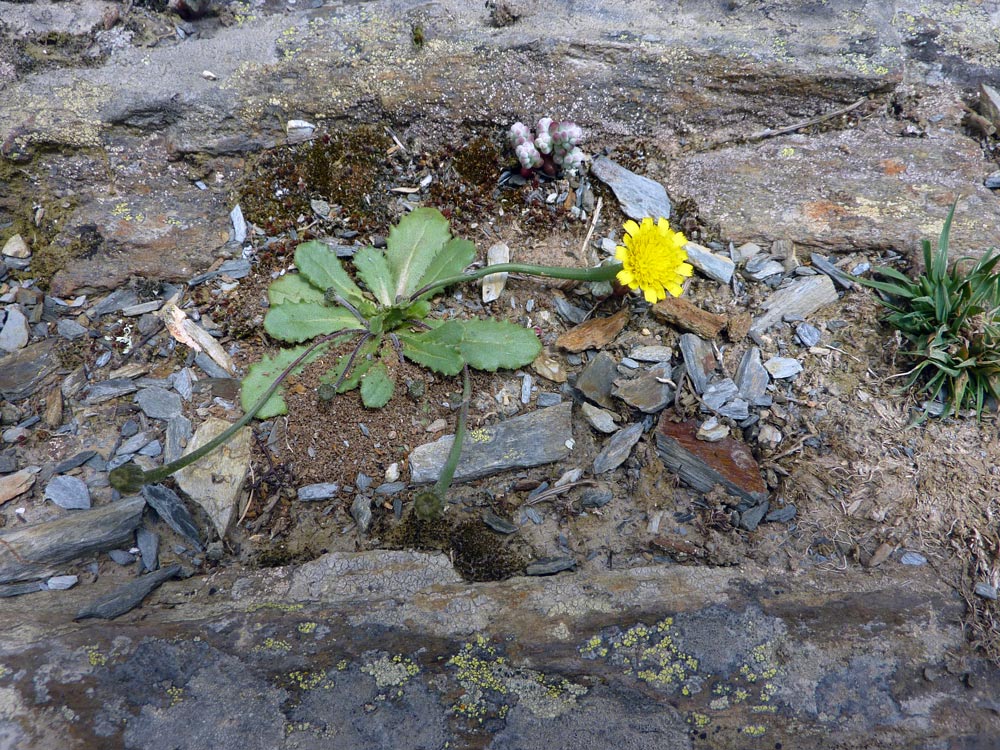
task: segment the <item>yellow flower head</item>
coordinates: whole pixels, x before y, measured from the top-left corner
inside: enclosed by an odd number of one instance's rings
[[[683,293],[682,282],[693,274],[693,267],[686,262],[688,256],[684,248],[687,241],[683,234],[670,229],[668,219],[660,217],[654,225],[653,218],[643,218],[641,225],[631,220],[625,222],[624,246],[617,246],[615,256],[623,264],[617,275],[617,281],[633,289],[641,289],[646,300],[651,303],[664,299],[667,292],[676,297]]]

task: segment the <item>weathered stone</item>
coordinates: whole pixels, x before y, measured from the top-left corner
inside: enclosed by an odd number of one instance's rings
[[[137,402],[142,410],[148,417],[156,419],[171,420],[181,415],[183,406],[179,394],[159,387],[150,387],[140,390],[136,397]]]
[[[581,494],[580,503],[583,508],[602,508],[613,500],[613,493],[605,489],[600,489],[594,488],[586,490]]]
[[[129,543],[135,529],[139,525],[145,502],[136,496],[93,509],[77,511],[54,521],[22,527],[0,533],[0,583],[40,578],[58,572],[60,567],[83,556],[94,554]]]
[[[142,488],[142,496],[156,512],[159,517],[176,532],[190,541],[198,550],[202,548],[201,535],[191,515],[178,495],[169,488],[163,485],[147,485]]]
[[[158,557],[159,547],[159,536],[153,532],[141,526],[136,533],[136,545],[139,550],[143,567],[148,571],[153,571],[159,569],[159,561]]]
[[[11,474],[0,476],[0,505],[25,493],[34,485],[36,471],[31,470],[26,468]]]
[[[761,405],[761,401],[766,398],[766,390],[770,380],[768,372],[761,362],[761,353],[759,347],[752,347],[744,353],[737,370],[735,379],[740,395],[750,403],[756,405]]]
[[[632,449],[643,435],[643,422],[637,422],[618,431],[608,440],[594,461],[593,474],[598,475],[613,470],[622,464],[629,456]]]
[[[74,575],[62,575],[51,577],[45,581],[45,587],[49,590],[67,590],[78,584],[78,576]]]
[[[676,326],[682,330],[691,332],[704,339],[714,339],[727,324],[727,318],[721,315],[717,315],[701,309],[683,297],[668,297],[652,306],[651,311],[656,318],[668,324]]]
[[[298,488],[297,493],[298,500],[304,502],[310,502],[326,500],[335,496],[339,490],[339,483],[324,482],[308,485]]]
[[[785,272],[785,266],[781,263],[772,259],[768,256],[761,255],[753,257],[747,264],[744,273],[747,277],[758,281],[762,281],[771,277]]]
[[[127,378],[117,378],[92,384],[87,389],[84,398],[84,402],[88,405],[96,405],[115,398],[135,392],[138,388],[133,381]]]
[[[0,356],[0,396],[11,401],[17,401],[25,398],[34,393],[43,381],[57,369],[58,365],[55,349],[55,339],[47,339],[5,356]]]
[[[725,378],[715,382],[706,387],[702,395],[703,400],[708,408],[715,411],[719,410],[723,405],[738,395],[738,389],[734,381],[729,378]]]
[[[30,331],[27,318],[18,305],[9,305],[5,307],[6,316],[3,324],[0,328],[0,352],[12,353],[24,348],[30,339]]]
[[[806,347],[812,347],[818,344],[821,338],[821,333],[816,327],[806,322],[797,324],[795,330],[796,337],[801,344]]]
[[[741,398],[735,398],[717,409],[719,415],[733,420],[739,422],[748,418],[750,404],[745,400]]]
[[[614,380],[617,375],[616,366],[612,357],[605,352],[599,352],[587,365],[577,378],[575,386],[585,397],[597,404],[609,409],[615,407],[611,396]]]
[[[497,532],[506,535],[512,534],[518,532],[518,527],[507,520],[502,518],[491,511],[486,511],[483,516],[483,521],[488,527]]]
[[[178,485],[189,498],[204,509],[213,523],[220,539],[224,539],[237,504],[250,463],[250,447],[252,432],[249,427],[243,427],[220,448],[174,474]],[[191,453],[220,435],[232,426],[229,422],[216,418],[209,418],[199,426],[189,444],[186,453]]]
[[[356,523],[360,534],[366,534],[371,524],[372,518],[371,506],[372,502],[372,498],[366,495],[358,494],[355,498],[351,506],[350,512]]]
[[[561,348],[573,352],[579,352],[589,349],[601,349],[613,340],[621,331],[629,320],[629,312],[627,307],[606,318],[594,318],[584,322],[565,332],[557,338],[556,345]]]
[[[181,572],[181,567],[178,563],[144,575],[115,589],[108,594],[97,599],[80,610],[73,620],[80,620],[90,618],[113,619],[135,608],[154,590],[164,582],[178,576]]]
[[[80,479],[74,476],[64,475],[57,475],[51,479],[45,489],[44,498],[63,508],[76,510],[87,509],[91,508],[91,499],[87,485]]]
[[[718,365],[711,344],[692,333],[681,335],[679,344],[687,372],[697,393],[702,394],[707,387],[711,376]]]
[[[609,434],[616,432],[618,428],[616,423],[617,417],[613,412],[603,409],[586,402],[581,405],[581,412],[589,424],[595,429],[602,433]]]
[[[766,500],[741,513],[739,527],[750,531],[754,531],[766,515],[769,507],[769,502]]]
[[[761,307],[766,311],[755,319],[750,329],[752,333],[763,333],[772,326],[780,322],[787,316],[804,318],[823,307],[836,301],[838,297],[832,281],[827,275],[797,278],[788,285],[776,291]]]
[[[192,425],[189,419],[183,416],[177,416],[167,422],[164,444],[164,461],[169,463],[179,458],[183,453],[193,433]]]
[[[541,376],[553,382],[560,383],[566,382],[568,378],[567,374],[560,360],[543,351],[532,363],[532,369]]]
[[[576,559],[570,556],[559,556],[553,557],[543,558],[533,561],[526,566],[525,571],[525,575],[532,576],[540,576],[553,575],[560,572],[573,569],[576,565]]]
[[[634,347],[630,352],[629,357],[634,360],[641,362],[670,362],[672,355],[672,351],[670,347],[658,345],[644,345]]]
[[[57,323],[57,331],[60,336],[68,340],[76,340],[84,337],[88,335],[89,330],[75,320],[67,318],[62,318]]]
[[[507,469],[535,466],[563,459],[568,455],[572,439],[571,416],[571,403],[566,403],[545,409],[541,409],[472,431],[465,437],[454,479],[460,481],[487,476]],[[455,437],[447,435],[434,442],[417,447],[409,455],[411,482],[419,484],[437,481]]]
[[[697,439],[698,422],[689,421],[676,423],[661,417],[656,437],[658,452],[665,466],[676,473],[687,484],[699,492],[709,492],[715,485],[722,485],[726,492],[740,499],[757,504],[767,497],[767,491],[756,462],[746,445],[730,437],[714,443],[707,443]]]
[[[711,417],[700,425],[696,434],[697,439],[707,442],[717,442],[729,436],[730,432],[728,425],[720,423],[716,417]]]
[[[773,357],[763,363],[763,366],[774,379],[783,379],[792,377],[803,370],[803,365],[798,359],[786,357]]]
[[[505,287],[508,273],[499,273],[488,275],[482,279],[482,302],[487,303],[492,302],[499,298]],[[487,265],[494,265],[510,262],[510,247],[504,243],[495,243],[487,250]]]
[[[731,281],[735,268],[735,264],[730,258],[713,253],[707,248],[692,242],[688,242],[684,246],[688,256],[688,262],[700,273],[722,284],[727,284]]]
[[[655,220],[661,217],[665,219],[670,218],[671,204],[665,188],[659,183],[649,178],[634,173],[606,157],[598,157],[593,160],[591,167],[591,174],[611,188],[619,202],[623,213],[638,222],[647,216]]]
[[[31,257],[31,251],[24,239],[20,234],[15,234],[6,240],[0,253],[4,256],[10,258],[25,259]]]
[[[667,363],[659,363],[636,377],[616,380],[613,390],[613,394],[635,408],[645,413],[656,413],[664,409],[673,400],[675,393],[674,386],[669,381],[671,374],[671,366]]]

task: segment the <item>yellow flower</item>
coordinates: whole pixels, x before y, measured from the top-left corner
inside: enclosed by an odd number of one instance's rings
[[[688,256],[684,248],[687,241],[683,234],[670,229],[668,220],[660,216],[656,224],[648,217],[642,220],[642,226],[631,220],[625,222],[624,246],[617,246],[615,256],[622,264],[622,268],[617,274],[617,281],[633,289],[641,289],[646,300],[651,303],[664,299],[667,292],[676,297],[683,293],[682,282],[693,274],[693,267],[686,262]]]

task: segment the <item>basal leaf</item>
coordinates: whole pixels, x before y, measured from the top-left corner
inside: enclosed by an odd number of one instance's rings
[[[335,289],[338,294],[356,306],[363,304],[363,295],[361,290],[349,276],[334,252],[322,242],[310,241],[298,245],[295,252],[295,263],[301,274],[314,286],[323,292],[330,288]]]
[[[287,273],[271,283],[268,289],[268,299],[271,307],[290,302],[301,302],[305,301],[322,303],[324,298],[324,292],[311,285],[300,273]]]
[[[450,343],[443,341],[436,335],[440,328],[434,330],[419,333],[399,332],[398,336],[402,344],[402,349],[404,357],[415,363],[428,368],[438,373],[446,375],[454,375],[460,372],[464,363],[457,343]]]
[[[436,209],[424,207],[413,211],[392,228],[387,239],[386,259],[394,279],[394,289],[393,300],[399,297],[406,297],[421,287],[419,283],[434,259],[451,236],[449,230],[449,221]]]
[[[265,316],[264,327],[268,334],[279,340],[295,343],[301,342],[319,336],[339,331],[360,330],[361,325],[351,312],[342,307],[328,306],[322,303],[310,302],[289,303],[271,308]]]
[[[338,357],[336,365],[321,376],[319,381],[333,385],[340,382],[336,393],[345,393],[358,387],[361,379],[371,366],[372,362],[371,355],[377,350],[380,343],[379,337],[370,337],[362,342],[352,361],[352,351]],[[351,370],[345,378],[341,380],[341,375],[348,363],[351,363]]]
[[[242,383],[240,398],[243,411],[248,412],[256,404],[279,375],[307,349],[309,345],[304,345],[292,348],[281,349],[274,355],[267,355],[259,362],[251,366]],[[256,414],[257,419],[265,419],[288,412],[283,396],[283,388],[279,387]],[[304,366],[319,357],[330,344],[319,345],[291,374],[300,373]]]
[[[513,369],[527,365],[535,359],[542,349],[541,343],[534,331],[509,322],[477,319],[459,321],[449,321],[441,326],[434,332],[446,340],[457,334],[459,338],[459,347],[462,357],[471,367],[492,372],[500,368]]]
[[[361,381],[360,392],[363,404],[369,408],[380,408],[386,405],[393,395],[394,383],[384,363],[378,362],[370,368]]]
[[[421,289],[449,277],[459,275],[475,259],[475,245],[470,241],[452,237],[434,257],[417,284],[414,291]]]
[[[385,306],[391,306],[394,302],[393,277],[383,252],[369,246],[357,252],[353,262],[361,278],[378,301]]]

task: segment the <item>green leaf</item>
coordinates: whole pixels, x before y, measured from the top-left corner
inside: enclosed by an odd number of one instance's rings
[[[391,229],[387,241],[386,261],[394,276],[395,286],[393,299],[406,297],[419,288],[419,283],[434,259],[451,236],[449,230],[449,221],[436,209],[424,207],[413,211]]]
[[[379,302],[385,306],[390,306],[394,303],[393,276],[390,270],[383,252],[369,246],[364,248],[357,252],[354,258],[354,263],[359,275]]]
[[[277,339],[293,343],[297,343],[319,336],[339,331],[354,330],[361,330],[362,326],[352,313],[344,308],[330,306],[314,302],[302,302],[298,303],[287,303],[271,308],[265,316],[264,327],[268,334]]]
[[[415,334],[410,332],[400,331],[398,336],[402,344],[403,355],[411,361],[441,374],[448,375],[458,374],[462,369],[464,362],[457,343],[450,343],[442,340],[437,334],[440,328]]]
[[[350,352],[339,356],[336,365],[321,376],[319,381],[333,385],[340,381],[340,385],[337,388],[337,393],[345,393],[357,388],[360,383],[361,379],[372,365],[371,355],[377,350],[380,343],[380,338],[376,336],[371,336],[362,341],[356,355],[353,356],[352,369],[348,375],[341,381],[341,375],[347,365],[352,359]]]
[[[367,408],[380,408],[386,405],[393,395],[394,383],[384,363],[379,362],[370,368],[361,381],[361,386],[360,390],[362,401]]]
[[[295,254],[295,263],[301,274],[314,286],[323,292],[332,287],[341,296],[356,306],[360,306],[364,300],[362,291],[349,276],[334,252],[324,243],[317,241],[310,241],[298,245]]]
[[[453,238],[447,242],[441,250],[437,253],[416,285],[415,290],[422,289],[446,278],[461,274],[467,266],[471,264],[475,257],[475,245],[470,241],[457,238]],[[427,295],[433,294],[435,290],[430,290]]]
[[[499,368],[515,369],[531,363],[542,350],[541,342],[532,330],[504,321],[472,319],[460,321],[447,321],[434,332],[443,340],[448,341],[457,335],[459,349],[464,360],[472,367],[480,370],[495,371]]]
[[[271,283],[268,289],[268,298],[271,308],[289,302],[315,302],[322,303],[324,299],[324,292],[311,285],[300,273],[287,273]]]
[[[247,412],[256,404],[279,375],[301,355],[310,345],[303,345],[294,348],[280,349],[276,355],[267,355],[259,362],[250,367],[248,373],[243,380],[240,397],[243,410]],[[279,387],[256,414],[256,418],[263,419],[287,413],[287,407],[283,397],[283,388]],[[318,358],[329,346],[330,341],[317,347],[291,374],[298,374],[308,364]]]

